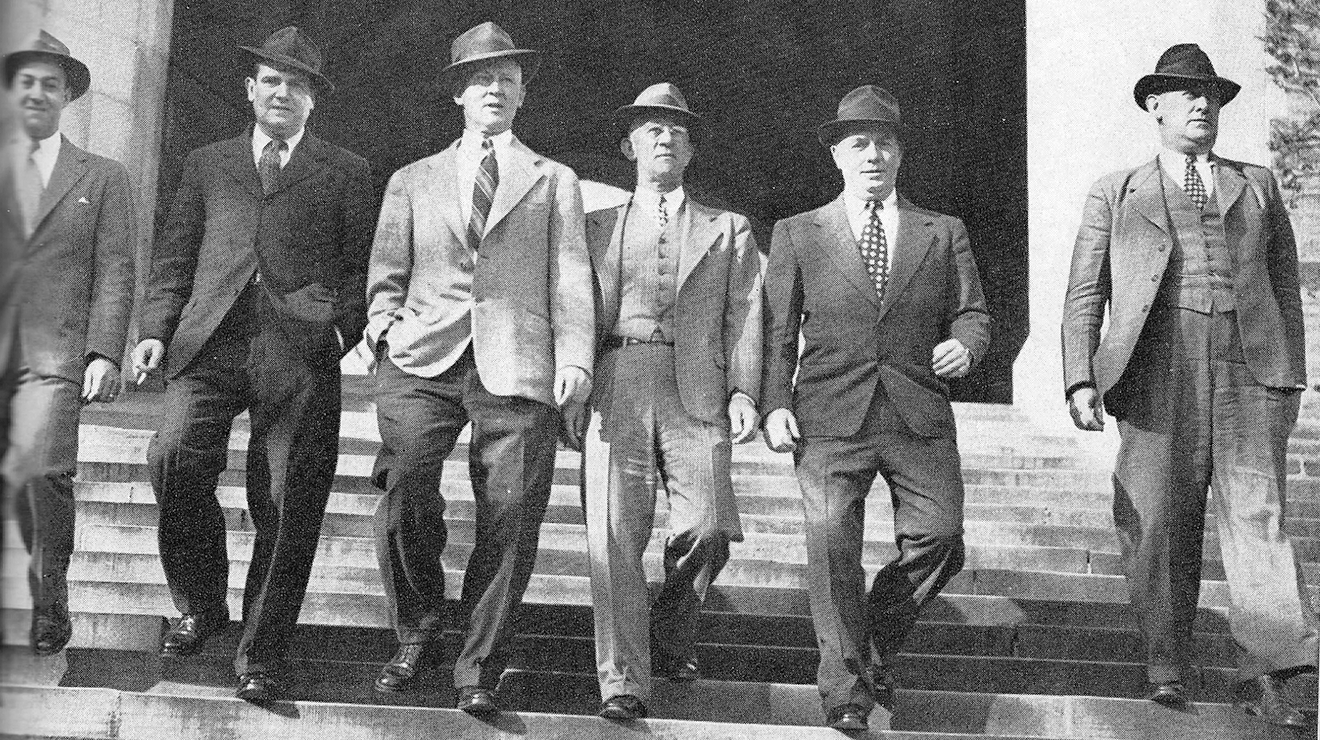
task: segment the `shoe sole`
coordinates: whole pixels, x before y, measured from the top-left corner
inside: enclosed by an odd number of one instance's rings
[[[868,722],[854,720],[847,720],[845,721],[840,721],[827,725],[832,729],[843,731],[863,731],[869,728]]]
[[[377,692],[389,694],[400,693],[408,690],[409,686],[408,682],[398,685],[383,684],[378,678],[373,684],[374,688]]]
[[[465,706],[459,707],[460,710],[474,717],[481,719],[489,718],[499,714],[500,710],[498,706],[484,704],[470,704]]]
[[[632,721],[642,719],[647,716],[643,714],[635,714],[625,710],[612,708],[600,711],[597,715],[608,720],[623,721]]]

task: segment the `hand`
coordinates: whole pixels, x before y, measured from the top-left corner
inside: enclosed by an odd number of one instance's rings
[[[794,414],[789,409],[780,408],[773,411],[766,417],[764,425],[764,434],[767,445],[773,452],[790,452],[796,450],[797,446],[796,441],[801,437],[799,432]]]
[[[282,304],[287,313],[301,320],[312,322],[327,323],[333,320],[335,292],[321,283],[311,283],[274,301]]]
[[[754,435],[758,427],[759,417],[754,404],[750,397],[742,393],[735,393],[730,400],[728,406],[728,413],[730,421],[731,439],[732,444],[739,444],[750,440]]]
[[[932,358],[932,368],[937,376],[944,379],[952,379],[964,377],[970,370],[972,366],[972,354],[959,340],[951,338],[939,344],[933,349]]]
[[[582,451],[588,424],[590,417],[590,412],[585,403],[571,401],[561,409],[563,432],[562,437],[569,448],[578,451]]]
[[[1103,405],[1102,400],[1094,387],[1083,386],[1074,390],[1069,398],[1069,410],[1075,425],[1079,429],[1087,431],[1100,431],[1104,430]]]
[[[574,366],[566,366],[556,372],[555,383],[555,400],[558,407],[562,408],[570,401],[585,403],[591,391],[592,384],[590,378],[582,368]]]
[[[119,372],[117,367],[110,361],[102,357],[95,357],[90,361],[85,369],[81,397],[84,402],[109,402],[115,399],[119,387]]]
[[[158,339],[150,338],[140,341],[131,353],[132,369],[136,377],[136,384],[141,385],[149,374],[158,369],[165,356],[165,345]]]

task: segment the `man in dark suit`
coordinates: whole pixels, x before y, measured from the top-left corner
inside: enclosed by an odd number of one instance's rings
[[[0,319],[0,416],[5,500],[14,504],[21,537],[30,555],[29,582],[33,603],[30,643],[36,655],[53,655],[62,650],[72,636],[66,576],[74,546],[75,507],[72,477],[77,467],[79,419],[82,403],[112,400],[120,386],[118,365],[123,355],[134,290],[135,222],[128,173],[120,163],[83,151],[59,134],[63,108],[88,91],[90,71],[56,38],[42,30],[33,44],[4,58],[4,83],[18,123],[5,151],[4,283]]]
[[[625,721],[646,716],[652,673],[678,681],[700,677],[696,655],[700,610],[707,590],[729,558],[729,542],[743,540],[730,474],[732,444],[749,440],[759,427],[755,403],[760,384],[761,300],[760,258],[746,217],[699,204],[683,191],[683,174],[694,153],[691,130],[701,123],[676,86],[659,82],[615,113],[623,132],[621,152],[636,164],[637,186],[631,198],[622,206],[588,214],[587,239],[595,276],[598,341],[591,431],[584,437],[583,478],[599,678],[602,698],[601,716]],[[668,492],[669,531],[664,550],[665,582],[650,609],[643,555],[651,535],[658,477]]]
[[[469,470],[476,507],[476,540],[464,574],[460,611],[467,634],[453,670],[458,708],[479,717],[499,712],[497,687],[508,658],[516,615],[535,563],[540,527],[550,495],[562,406],[574,400],[580,408],[591,388],[593,326],[590,267],[583,236],[583,212],[579,181],[571,169],[528,150],[510,130],[540,58],[538,52],[517,48],[504,30],[489,21],[462,33],[451,45],[451,62],[439,80],[463,112],[464,134],[443,151],[401,168],[389,181],[370,258],[367,338],[378,360],[376,398],[382,447],[372,476],[385,495],[377,512],[377,553],[400,646],[374,683],[379,691],[400,691],[410,684],[426,646],[440,637],[446,623],[443,550],[446,544],[445,499],[439,488],[443,465],[465,424],[472,423]]]
[[[288,645],[304,597],[337,459],[340,412],[340,357],[354,344],[365,323],[363,287],[375,205],[366,161],[307,132],[304,126],[318,96],[333,89],[321,71],[320,50],[294,26],[275,31],[260,47],[241,47],[252,55],[254,67],[246,85],[256,124],[242,135],[191,152],[165,228],[156,245],[148,300],[133,361],[138,374],[154,371],[164,363],[167,386],[162,426],[148,452],[160,514],[160,551],[168,583],[182,616],[161,640],[162,657],[194,654],[206,638],[228,624],[226,521],[215,493],[218,477],[225,467],[232,419],[246,408],[252,413],[245,493],[256,534],[243,597],[243,632],[234,662],[241,698],[260,702],[279,694]]]
[[[1114,511],[1132,603],[1140,611],[1153,702],[1181,706],[1198,598],[1207,489],[1212,486],[1223,562],[1231,593],[1230,628],[1238,648],[1237,702],[1247,711],[1279,725],[1298,726],[1304,721],[1283,690],[1287,678],[1317,666],[1317,626],[1291,543],[1282,531],[1287,445],[1305,385],[1304,339],[1295,236],[1270,170],[1214,155],[1220,108],[1234,98],[1240,86],[1216,75],[1208,56],[1194,44],[1178,44],[1163,53],[1154,72],[1138,81],[1133,97],[1156,121],[1163,148],[1153,162],[1101,178],[1090,191],[1074,248],[1062,328],[1066,393],[1075,425],[1084,430],[1102,430],[1104,409],[1117,418],[1121,442],[1113,477]],[[1109,329],[1100,336],[1107,309]]]
[[[963,488],[954,422],[946,380],[964,376],[987,350],[989,319],[967,234],[961,220],[919,208],[897,194],[894,187],[904,149],[899,104],[886,89],[865,85],[850,92],[839,102],[837,119],[819,127],[819,140],[829,147],[845,181],[842,196],[827,205],[776,223],[765,280],[768,325],[761,396],[767,442],[773,451],[792,451],[805,507],[810,603],[821,654],[817,677],[828,726],[844,730],[865,730],[871,709],[892,699],[894,658],[923,605],[938,593],[963,564],[962,520]],[[898,555],[878,573],[867,595],[861,561],[865,498],[878,472],[890,487]]]

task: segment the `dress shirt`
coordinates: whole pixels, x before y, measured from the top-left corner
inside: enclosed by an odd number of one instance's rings
[[[43,188],[48,186],[62,146],[62,137],[58,131],[46,139],[37,141],[37,149],[30,154],[36,164],[42,180]],[[14,142],[15,165],[19,168],[16,172],[21,172],[27,157],[29,141],[26,137],[20,135]]]
[[[899,222],[899,215],[897,207],[897,193],[895,188],[882,202],[883,206],[879,211],[880,221],[885,233],[887,249],[888,265],[892,272]],[[870,201],[859,199],[845,192],[844,197],[845,206],[852,233],[858,244],[861,243],[862,233],[869,220],[867,206]]]
[[[261,157],[266,145],[273,139],[258,126],[254,126],[252,146],[254,164],[259,167]],[[285,140],[286,148],[280,154],[280,165],[281,169],[287,166],[297,146],[305,134],[305,127],[295,135]]]
[[[465,129],[460,140],[457,155],[460,212],[462,224],[467,225],[471,220],[472,198],[477,172],[485,156],[482,143],[485,138],[481,133]],[[510,129],[490,137],[494,147],[497,164],[509,161],[506,157],[512,147],[513,135]],[[488,234],[492,224],[488,217],[486,231]]]
[[[1165,149],[1158,156],[1161,165],[1167,175],[1178,185],[1180,189],[1184,189],[1186,166],[1186,153]],[[1213,160],[1208,153],[1197,154],[1195,167],[1205,187],[1207,198],[1214,197],[1215,181],[1213,166]]]
[[[658,219],[659,209],[658,205],[660,196],[664,196],[666,209],[670,222],[677,217],[679,210],[685,199],[684,188],[680,186],[666,193],[661,193],[643,186],[639,185],[633,193],[633,205],[643,213],[648,214],[654,218]]]

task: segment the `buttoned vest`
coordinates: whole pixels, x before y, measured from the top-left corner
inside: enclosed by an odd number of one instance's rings
[[[1162,178],[1166,206],[1173,229],[1173,246],[1157,299],[1167,305],[1207,313],[1233,311],[1235,307],[1232,258],[1227,244],[1223,220],[1216,197],[1212,193],[1203,210],[1198,210],[1187,195],[1164,173]]]

